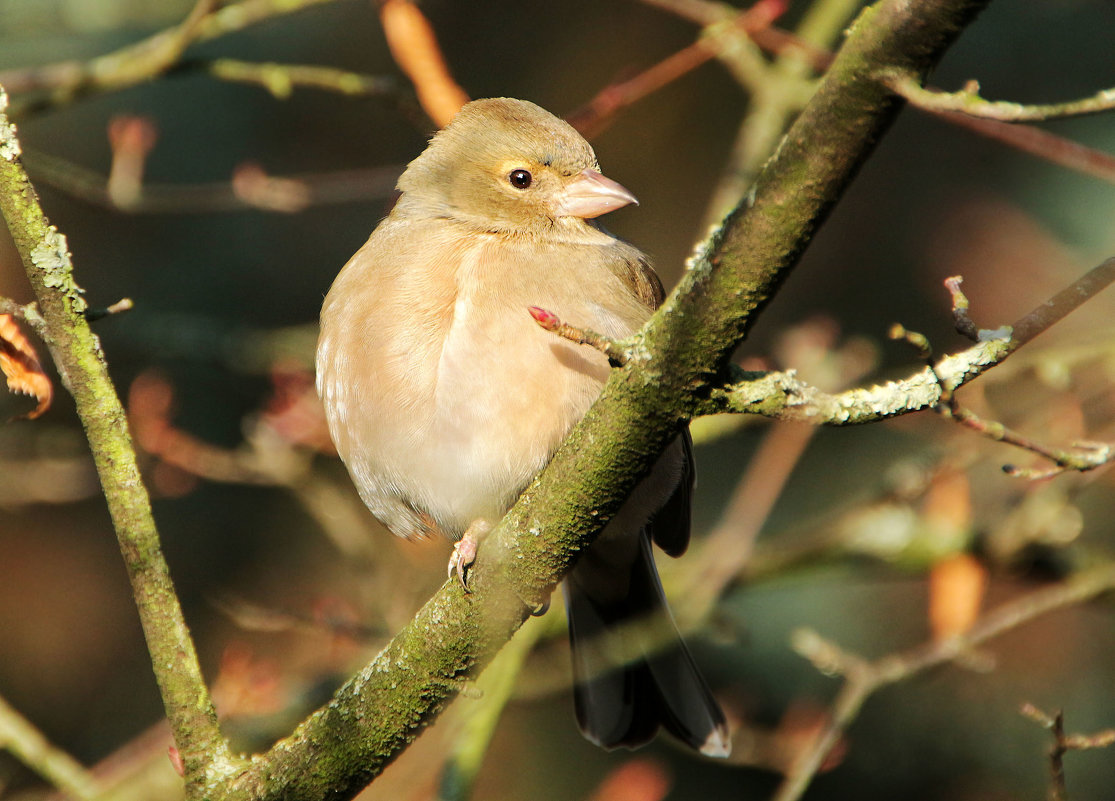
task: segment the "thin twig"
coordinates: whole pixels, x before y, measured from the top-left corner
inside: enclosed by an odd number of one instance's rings
[[[960,287],[963,280],[961,276],[953,276],[945,279],[944,284],[952,299],[952,311],[954,322],[954,326],[959,333],[974,342],[979,342],[978,328],[969,316],[970,303]]]
[[[1050,132],[1033,126],[980,118],[957,112],[945,112],[928,111],[941,119],[954,125],[969,129],[983,136],[1063,167],[1109,183],[1115,183],[1115,157],[1108,153],[1086,146]]]
[[[32,110],[39,111],[71,102],[79,96],[95,92],[117,91],[148,80],[173,68],[191,44],[212,39],[241,30],[266,19],[298,11],[310,6],[335,0],[243,0],[218,7],[216,0],[199,0],[184,22],[127,46],[88,61],[70,60],[28,68],[0,71],[0,82],[14,95],[42,95],[28,100],[20,99],[18,108],[12,108],[12,117]]]
[[[1108,463],[1115,454],[1111,446],[1104,443],[1083,444],[1076,453],[1046,446],[1011,429],[998,421],[986,420],[967,408],[961,407],[953,396],[937,409],[942,415],[992,440],[1009,444],[1039,455],[1055,463],[1057,470],[1033,473],[1011,465],[1004,465],[1003,470],[1008,474],[1022,477],[1045,478],[1068,470],[1087,472]]]
[[[51,744],[43,734],[21,715],[4,699],[0,697],[0,750],[8,750],[25,765],[33,770],[64,793],[82,801],[91,801],[99,796],[100,789],[95,780],[84,767],[64,751]]]
[[[947,92],[931,87],[923,87],[918,77],[908,73],[892,73],[884,77],[885,84],[915,107],[932,112],[956,112],[975,117],[1006,122],[1032,122],[1094,114],[1115,110],[1115,89],[1105,89],[1087,98],[1050,104],[1024,104],[1002,101],[989,101],[979,96],[979,84],[972,80],[959,92]]]
[[[707,27],[698,40],[660,61],[631,79],[605,87],[584,106],[567,117],[568,121],[589,139],[603,131],[619,111],[674,81],[720,55],[729,42],[741,36],[746,37],[766,28],[786,9],[783,0],[761,0],[732,19],[720,21]]]
[[[1115,280],[1115,257],[1108,259],[1090,270],[1071,284],[1021,318],[1013,324],[1011,338],[1016,348],[1025,344],[1058,322],[1081,305],[1102,291]]]
[[[629,353],[617,343],[590,330],[575,327],[564,322],[551,312],[543,308],[531,306],[527,310],[541,328],[578,345],[586,345],[595,349],[608,357],[610,364],[614,367],[621,367],[626,364],[629,359]]]
[[[189,184],[166,184],[144,183],[123,207],[109,192],[107,178],[102,174],[57,157],[40,153],[28,153],[26,159],[27,167],[36,180],[93,205],[135,214],[228,212],[255,209],[283,213],[292,213],[314,206],[382,199],[390,197],[403,167],[396,165],[342,171],[280,176],[267,174],[259,167],[244,164],[230,181]]]
[[[88,308],[84,313],[86,320],[92,322],[111,316],[131,311],[134,307],[134,302],[130,297],[125,297],[108,306],[100,308]]]
[[[1069,750],[1085,750],[1115,746],[1115,729],[1107,729],[1091,735],[1065,734],[1063,711],[1059,710],[1052,717],[1031,703],[1024,703],[1020,710],[1022,715],[1036,722],[1052,732],[1053,742],[1049,749],[1050,767],[1050,801],[1066,801],[1067,793],[1063,757]]]
[[[773,801],[796,801],[802,796],[830,752],[856,718],[865,701],[873,694],[886,687],[907,680],[929,670],[955,661],[990,640],[1049,613],[1085,603],[1115,589],[1115,564],[1109,563],[1080,573],[1063,583],[1038,590],[999,607],[986,615],[965,634],[933,641],[871,661],[845,651],[811,631],[798,631],[794,637],[794,648],[812,662],[825,674],[843,676],[844,682],[832,705],[830,721],[822,732],[801,754],[775,795]]]

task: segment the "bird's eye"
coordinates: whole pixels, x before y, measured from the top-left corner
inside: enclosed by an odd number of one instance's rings
[[[520,169],[512,170],[508,175],[509,183],[514,187],[521,190],[526,189],[531,185],[533,179],[531,173],[526,170]]]

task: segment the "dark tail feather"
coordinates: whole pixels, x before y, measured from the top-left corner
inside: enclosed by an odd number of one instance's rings
[[[652,740],[660,725],[686,744],[709,756],[727,756],[731,748],[725,718],[679,634],[668,608],[653,560],[649,537],[641,533],[630,564],[629,580],[614,565],[593,564],[593,548],[589,550],[566,582],[566,600],[573,660],[575,709],[581,730],[588,739],[607,749],[623,746],[631,749]]]

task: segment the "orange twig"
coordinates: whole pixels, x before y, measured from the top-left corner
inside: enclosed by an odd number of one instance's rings
[[[628,80],[607,86],[584,106],[569,116],[568,121],[584,135],[590,138],[600,133],[619,110],[634,103],[718,56],[728,29],[750,36],[766,28],[786,10],[784,0],[761,0],[736,17],[734,24],[723,33],[703,37]]]
[[[452,77],[436,39],[432,26],[415,4],[409,0],[386,0],[379,5],[381,22],[388,45],[394,59],[414,85],[421,106],[438,127],[446,125],[470,98]]]

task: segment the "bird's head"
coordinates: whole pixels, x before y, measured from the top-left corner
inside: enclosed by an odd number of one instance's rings
[[[592,147],[573,127],[533,103],[507,98],[477,100],[465,105],[451,123],[434,136],[426,150],[410,164],[397,184],[408,204],[417,204],[428,213],[451,218],[486,231],[522,234],[547,232],[563,226],[575,225],[638,201],[625,187],[601,175]]]

